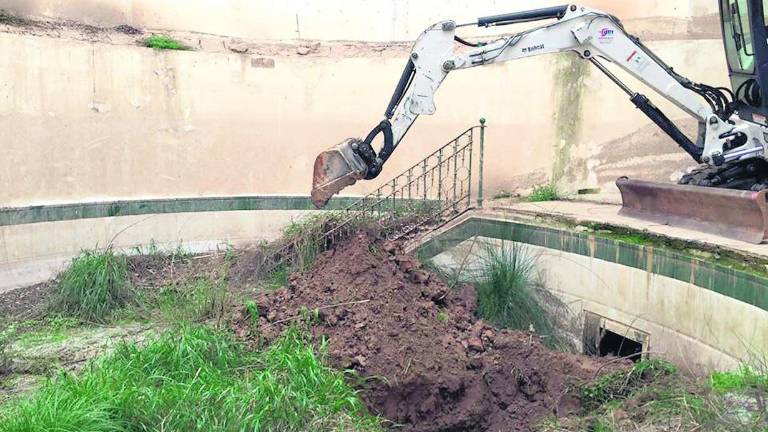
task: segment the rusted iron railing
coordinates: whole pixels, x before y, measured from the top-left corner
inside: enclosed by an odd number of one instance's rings
[[[445,145],[344,210],[324,213],[305,226],[303,231],[297,235],[291,236],[273,252],[267,256],[263,273],[268,273],[280,267],[301,268],[315,255],[331,248],[335,244],[353,235],[363,225],[373,225],[389,239],[398,239],[439,226],[453,219],[473,206],[472,188],[474,180],[478,185],[477,200],[482,201],[482,179],[473,179],[473,163],[479,165],[475,159],[482,160],[485,120],[481,119],[480,125],[469,128]],[[479,140],[479,148],[475,147]]]

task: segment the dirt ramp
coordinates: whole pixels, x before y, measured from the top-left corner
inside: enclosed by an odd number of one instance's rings
[[[455,293],[436,276],[424,270],[416,258],[402,253],[396,244],[377,242],[368,234],[361,234],[342,246],[321,256],[311,272],[291,278],[289,287],[259,297],[260,331],[268,340],[279,334],[283,327],[303,315],[315,320],[312,329],[314,337],[327,336],[331,361],[336,367],[356,369],[365,380],[363,397],[371,409],[407,431],[528,431],[533,423],[550,413],[568,414],[579,407],[579,400],[573,393],[574,385],[593,378],[600,364],[594,359],[549,351],[534,334],[497,330],[475,319],[476,298],[472,287],[466,285]],[[245,312],[241,311],[234,328],[244,337],[255,337]]]

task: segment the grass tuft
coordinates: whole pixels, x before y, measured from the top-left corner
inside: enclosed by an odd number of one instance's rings
[[[500,248],[490,243],[485,246],[477,276],[476,274],[478,302],[477,312],[478,316],[498,327],[511,329],[524,330],[532,329],[542,335],[552,335],[554,331],[549,315],[538,297],[533,279],[535,268],[535,257],[528,254],[526,248],[518,243],[503,243]]]
[[[217,281],[205,278],[168,285],[160,289],[156,299],[150,300],[149,305],[158,308],[165,321],[177,323],[197,322],[214,317],[221,311],[226,295],[226,287],[222,281]]]
[[[191,48],[172,38],[167,36],[161,35],[153,35],[141,41],[143,46],[159,50],[190,50]]]
[[[111,248],[104,251],[86,251],[72,261],[70,267],[61,274],[56,285],[50,306],[51,311],[65,316],[77,318],[86,322],[106,322],[113,311],[126,305],[132,298],[133,294],[128,282],[127,262],[125,257],[117,254]]]
[[[0,378],[6,373],[10,363],[10,353],[7,352],[7,349],[13,340],[16,334],[16,330],[15,326],[9,326],[0,331]]]
[[[581,398],[583,406],[587,409],[595,409],[606,403],[625,399],[642,387],[644,383],[654,382],[664,376],[673,375],[677,373],[676,367],[670,363],[660,359],[650,359],[638,362],[628,371],[618,371],[607,374],[594,383],[581,388]]]
[[[250,352],[226,333],[199,326],[187,326],[167,333],[149,342],[143,347],[128,343],[119,344],[113,353],[88,366],[78,375],[63,373],[48,382],[29,399],[15,403],[0,416],[0,432],[20,432],[44,430],[101,432],[154,430],[177,431],[258,431],[351,430],[362,431],[381,430],[378,419],[369,415],[357,394],[347,383],[343,374],[332,370],[323,363],[325,345],[321,346],[318,355],[302,331],[292,327],[263,352]]]
[[[560,198],[558,190],[555,184],[549,183],[551,184],[547,184],[534,187],[533,192],[528,196],[527,200],[530,202],[537,202],[552,201],[557,200]]]

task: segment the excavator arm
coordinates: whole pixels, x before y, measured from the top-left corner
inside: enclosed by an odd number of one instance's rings
[[[315,162],[312,196],[313,202],[318,208],[325,206],[331,196],[359,180],[375,178],[418,117],[435,113],[434,95],[450,72],[546,54],[572,52],[594,65],[629,96],[630,101],[675,141],[696,161],[716,166],[735,161],[765,156],[765,139],[762,126],[741,120],[736,114],[732,91],[696,83],[678,74],[654,54],[636,38],[627,33],[617,18],[602,12],[578,5],[561,6],[479,18],[476,22],[458,25],[453,21],[440,22],[426,29],[417,40],[382,120],[365,139],[350,138],[334,148],[321,154]],[[693,141],[680,131],[676,125],[644,95],[633,90],[607,68],[604,62],[611,63],[639,80],[697,120],[699,124],[699,134]],[[548,24],[487,43],[469,43],[457,35],[457,29],[469,25],[485,27],[513,24],[539,20],[556,20]],[[377,152],[372,146],[373,140],[382,133],[385,142]]]

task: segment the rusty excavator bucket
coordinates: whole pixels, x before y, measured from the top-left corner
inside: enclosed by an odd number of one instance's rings
[[[311,194],[312,201],[316,208],[322,208],[326,206],[331,197],[346,187],[353,185],[357,181],[365,178],[367,166],[361,158],[353,151],[353,145],[360,140],[350,138],[323,152],[317,157],[314,164],[313,183]]]
[[[768,190],[758,192],[669,184],[620,178],[616,183],[621,193],[623,204],[620,214],[657,223],[691,229],[756,244],[760,244],[768,239],[766,232],[768,217]]]

